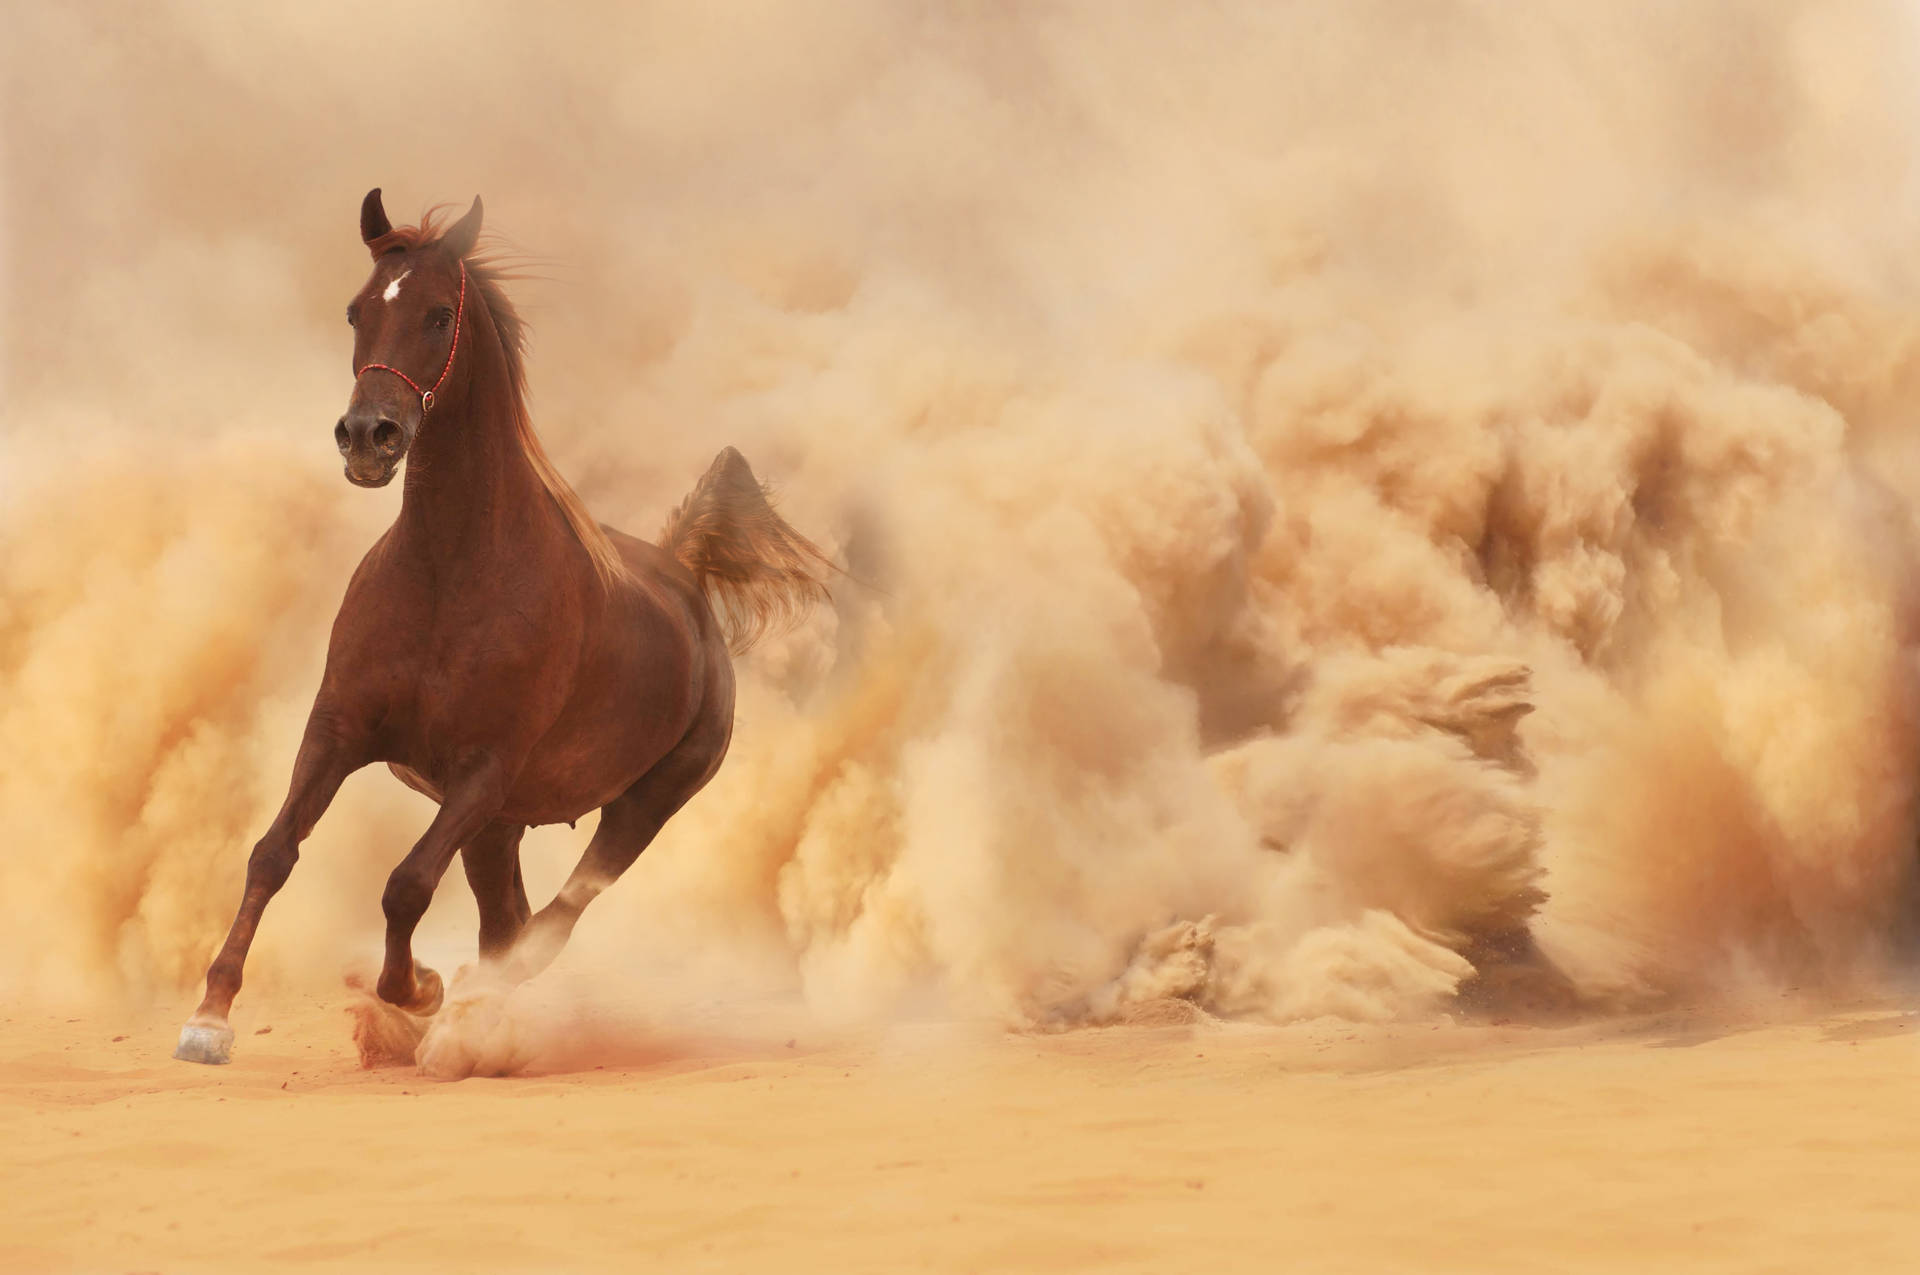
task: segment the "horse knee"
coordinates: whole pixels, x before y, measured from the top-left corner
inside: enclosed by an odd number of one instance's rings
[[[418,922],[431,903],[432,885],[403,864],[390,875],[382,896],[383,913],[390,924],[409,926]]]
[[[299,857],[298,846],[290,839],[270,832],[256,843],[249,857],[247,872],[248,889],[263,888],[269,894],[275,893],[284,885]]]

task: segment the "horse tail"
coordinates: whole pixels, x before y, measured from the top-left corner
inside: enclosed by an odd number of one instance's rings
[[[669,517],[659,543],[697,578],[707,599],[719,619],[730,651],[739,655],[770,634],[786,631],[802,620],[813,605],[830,598],[826,580],[836,569],[826,555],[774,511],[770,489],[756,478],[743,456],[731,445],[720,452],[699,482]]]

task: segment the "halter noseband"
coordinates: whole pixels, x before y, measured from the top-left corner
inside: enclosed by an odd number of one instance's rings
[[[382,363],[366,363],[355,372],[356,381],[368,370],[384,370],[396,375],[412,388],[421,398],[423,415],[432,409],[436,394],[450,372],[457,351],[464,310],[464,301],[467,283],[467,274],[463,261],[460,265],[460,286],[452,340],[447,358],[441,372],[431,388],[424,389],[406,373],[395,367]]]

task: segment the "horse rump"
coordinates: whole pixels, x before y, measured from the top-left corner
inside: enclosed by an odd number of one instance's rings
[[[757,479],[744,457],[731,445],[720,452],[694,488],[669,517],[659,542],[698,579],[707,599],[719,619],[731,653],[742,654],[767,635],[787,631],[800,622],[814,605],[830,598],[826,581],[837,569],[827,555],[778,515],[772,505],[770,488]]]

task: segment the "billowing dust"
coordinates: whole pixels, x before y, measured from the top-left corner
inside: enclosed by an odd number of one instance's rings
[[[1893,971],[1915,903],[1916,643],[1920,403],[1919,33],[1895,4],[1434,3],[915,5],[335,6],[270,15],[243,6],[29,7],[9,17],[0,741],[0,954],[9,981],[42,998],[175,997],[184,1009],[235,904],[247,849],[278,805],[344,579],[400,499],[346,485],[329,434],[349,390],[343,305],[366,271],[353,211],[374,184],[395,212],[484,192],[492,224],[553,264],[520,292],[535,317],[534,414],[557,461],[604,520],[647,535],[726,442],[779,484],[783,512],[852,569],[832,610],[745,661],[735,749],[721,774],[587,917],[548,983],[628,1013],[657,995],[698,1007],[798,994],[818,1023],[930,1014],[1036,1027],[1122,1020],[1176,998],[1246,1020],[1429,1015],[1522,980],[1548,1001],[1594,1006],[1870,990]],[[266,918],[244,992],[336,980],[377,953],[380,880],[427,822],[423,802],[375,770],[346,787]],[[472,953],[472,907],[455,872],[422,935],[424,956],[450,970]],[[528,839],[536,907],[585,845],[586,825]]]

